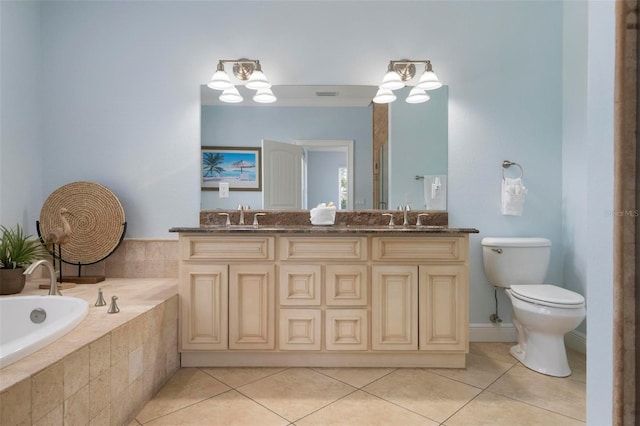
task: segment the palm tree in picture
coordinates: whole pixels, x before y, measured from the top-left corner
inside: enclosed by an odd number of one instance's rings
[[[224,160],[224,155],[218,152],[214,153],[210,152],[204,152],[203,155],[203,177],[212,176],[214,173],[219,175],[226,170],[221,166]]]

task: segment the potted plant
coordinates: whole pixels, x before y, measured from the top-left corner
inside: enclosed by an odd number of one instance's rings
[[[15,228],[7,228],[0,225],[0,295],[4,295],[20,293],[24,288],[26,280],[23,274],[26,266],[39,259],[43,258],[47,253],[44,247],[39,240],[25,233],[18,224]]]

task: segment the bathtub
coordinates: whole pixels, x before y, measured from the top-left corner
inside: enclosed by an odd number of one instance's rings
[[[13,296],[11,297],[0,297],[0,368],[5,367],[19,360],[44,347],[70,331],[80,323],[88,314],[88,303],[80,298],[64,296]]]

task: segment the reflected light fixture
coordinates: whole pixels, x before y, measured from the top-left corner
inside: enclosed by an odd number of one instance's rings
[[[392,91],[399,89],[405,86],[407,82],[415,77],[416,69],[416,65],[424,65],[425,69],[416,86],[410,92],[406,100],[409,103],[419,103],[428,101],[431,97],[424,91],[436,89],[444,85],[433,71],[430,60],[393,60],[389,62],[387,73],[384,76],[378,91],[373,99],[374,103],[389,103],[395,101],[396,97]]]
[[[249,89],[258,91],[253,97],[253,101],[261,103],[268,103],[275,102],[277,99],[271,90],[271,85],[262,70],[261,65],[259,60],[251,60],[242,58],[235,60],[219,60],[216,71],[207,85],[211,89],[223,91],[219,98],[222,102],[235,103],[242,102],[243,98],[230,79],[224,68],[224,64],[233,64],[232,69],[233,75],[240,81],[246,82],[245,86]]]

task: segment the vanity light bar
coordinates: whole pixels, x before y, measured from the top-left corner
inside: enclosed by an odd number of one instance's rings
[[[389,62],[388,68],[378,91],[373,99],[374,103],[389,103],[395,101],[396,97],[392,92],[405,86],[407,82],[415,77],[416,69],[415,65],[424,65],[424,71],[415,87],[414,87],[405,101],[409,103],[420,103],[428,101],[430,98],[425,91],[437,89],[443,85],[436,75],[433,71],[430,60],[393,60]]]
[[[242,97],[231,81],[224,68],[224,64],[233,64],[232,71],[235,77],[242,81],[246,81],[245,87],[249,89],[258,91],[253,97],[253,101],[260,103],[268,103],[275,102],[277,99],[271,90],[271,84],[262,71],[260,61],[242,58],[233,60],[223,59],[219,60],[216,71],[207,85],[211,89],[224,91],[219,98],[223,102],[233,103],[242,102]]]

